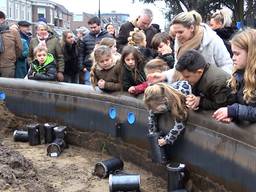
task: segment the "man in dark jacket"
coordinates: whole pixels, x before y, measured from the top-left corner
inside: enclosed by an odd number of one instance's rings
[[[87,73],[89,73],[92,65],[91,54],[94,49],[96,43],[100,41],[102,39],[106,37],[112,37],[106,30],[101,28],[101,22],[99,18],[97,17],[92,17],[88,22],[88,26],[89,24],[90,31],[83,39],[80,45],[79,54],[79,62],[81,69],[85,74],[86,77],[89,77],[85,79],[85,84],[91,84],[88,82],[90,75]]]
[[[186,101],[187,106],[191,109],[196,110],[199,108],[207,110],[216,109],[222,106],[225,106],[234,100],[234,98],[231,94],[231,90],[227,86],[227,80],[231,77],[227,73],[213,64],[207,64],[204,58],[198,51],[191,49],[182,55],[179,59],[175,67],[177,71],[179,71],[182,75],[184,80],[187,80],[191,85],[193,89],[192,92],[193,94],[187,96]]]
[[[130,36],[130,32],[134,30],[134,28],[138,28],[144,31],[146,35],[147,47],[151,48],[151,41],[153,37],[156,33],[158,33],[157,29],[154,28],[151,24],[151,23],[153,19],[153,14],[151,10],[149,9],[143,9],[140,15],[133,21],[129,21],[121,25],[117,39],[117,47],[119,52],[121,52],[123,47],[128,44],[128,37]]]

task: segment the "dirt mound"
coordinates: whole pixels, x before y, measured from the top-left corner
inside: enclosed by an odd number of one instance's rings
[[[18,191],[45,191],[50,189],[50,187],[43,184],[39,179],[37,175],[37,173],[33,166],[32,162],[28,160],[22,155],[19,152],[11,150],[11,149],[1,144],[0,147],[0,189],[5,190]],[[32,187],[33,185],[33,190],[32,190],[31,186]]]
[[[24,128],[26,124],[37,121],[36,117],[28,119],[23,118],[15,116],[15,115],[10,112],[3,102],[0,102],[0,137],[6,136],[7,135],[11,133],[16,129],[22,129]]]

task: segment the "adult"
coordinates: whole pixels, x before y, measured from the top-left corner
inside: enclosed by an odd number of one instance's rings
[[[26,75],[28,71],[28,64],[27,59],[29,52],[29,46],[32,34],[31,35],[30,29],[31,23],[27,22],[29,21],[22,20],[17,23],[18,24],[18,28],[20,35],[22,43],[22,52],[21,56],[17,59],[15,71],[15,78],[24,78]]]
[[[105,27],[105,28],[108,32],[110,34],[114,37],[112,38],[116,38],[116,31],[115,27],[112,23],[108,23]]]
[[[5,19],[6,18],[4,12],[0,11],[0,77],[9,77],[13,78],[14,77],[15,69],[15,63],[17,59],[21,54],[22,49],[22,45],[21,41],[20,36],[17,30],[10,30],[9,27],[6,22]]]
[[[78,53],[78,49],[77,44],[74,37],[72,32],[70,31],[64,31],[62,35],[62,50],[64,58],[65,67],[64,68],[64,80],[65,82],[74,83],[79,83],[79,72]]]
[[[220,9],[222,10],[217,10],[216,12],[212,14],[209,25],[217,34],[223,41],[225,45],[231,56],[232,56],[232,54],[231,45],[229,41],[235,32],[235,28],[233,27],[232,26],[232,19],[230,14],[229,14],[227,9]]]
[[[81,70],[84,72],[85,79],[85,84],[90,84],[89,80],[90,78],[90,71],[92,64],[91,54],[94,49],[96,43],[97,43],[102,39],[105,37],[112,37],[106,30],[101,28],[101,21],[98,17],[94,17],[90,19],[89,19],[88,23],[90,30],[90,31],[83,39],[80,45],[81,46],[79,52],[79,62]]]
[[[193,10],[188,12],[183,12],[174,17],[171,23],[172,31],[175,35],[175,44],[174,46],[176,62],[187,50],[191,49],[195,49],[199,51],[204,57],[207,62],[221,68],[230,74],[232,70],[232,61],[230,55],[223,42],[221,38],[207,25],[202,23],[202,19],[201,15],[197,12]]]
[[[88,28],[81,26],[83,27],[78,27],[80,28],[76,29],[77,33],[77,41],[78,53],[79,53],[83,50],[83,46],[82,42],[85,36],[85,35],[89,33],[89,29],[86,29]],[[84,84],[84,72],[81,70],[80,69],[79,76],[79,84]]]
[[[123,47],[128,44],[128,37],[130,36],[130,32],[135,30],[134,29],[134,28],[138,28],[144,31],[146,36],[146,40],[147,42],[146,46],[150,48],[151,46],[151,41],[154,35],[158,32],[151,24],[151,23],[153,19],[153,14],[151,10],[149,9],[143,9],[139,16],[134,20],[132,21],[128,21],[122,25],[121,25],[117,39],[117,47],[119,52],[121,52]]]
[[[31,39],[29,53],[28,61],[30,65],[34,59],[34,57],[33,53],[35,48],[39,45],[43,45],[47,47],[48,51],[48,52],[52,54],[56,62],[57,74],[57,80],[59,81],[63,81],[64,79],[64,74],[63,76],[64,68],[64,61],[60,43],[58,39],[59,38],[54,37],[51,33],[48,32],[49,28],[47,24],[43,22],[38,22],[38,23],[36,27],[36,33],[37,33],[36,37]]]
[[[23,20],[21,21],[20,21],[16,24],[18,24],[18,28],[20,33],[21,38],[26,40],[27,44],[28,45],[29,45],[32,35],[30,25],[31,27],[31,23],[27,21]]]

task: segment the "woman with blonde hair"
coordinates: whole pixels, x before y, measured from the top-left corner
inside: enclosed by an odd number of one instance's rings
[[[136,47],[139,51],[144,57],[147,61],[154,58],[155,56],[155,55],[151,49],[146,47],[147,43],[146,40],[146,36],[143,30],[139,30],[138,28],[134,28],[134,29],[135,30],[130,32],[130,37],[128,37],[128,45],[130,45]]]
[[[216,12],[212,14],[209,24],[210,26],[217,34],[223,41],[225,45],[231,56],[232,56],[232,52],[230,43],[229,41],[232,36],[235,32],[235,28],[233,27],[232,26],[232,20],[231,15],[228,11],[227,9],[220,9],[222,10],[217,10]]]
[[[175,42],[174,49],[176,59],[175,63],[188,49],[195,49],[199,51],[209,63],[220,67],[227,72],[231,74],[232,62],[231,57],[224,44],[221,38],[207,25],[202,23],[202,19],[200,14],[194,10],[187,12],[183,12],[175,16],[171,22],[172,31],[175,35]]]
[[[186,106],[186,95],[191,94],[191,86],[185,81],[180,81],[170,86],[164,83],[158,83],[148,87],[144,93],[144,101],[145,105],[149,111],[149,121],[156,121],[155,114],[171,113],[169,114],[174,120],[174,126],[170,129],[168,133],[162,137],[158,139],[158,144],[161,146],[168,144],[173,144],[177,139],[180,134],[184,131],[185,127],[185,123],[187,119],[188,115],[188,109]]]
[[[228,83],[236,99],[234,103],[225,107],[223,107],[214,112],[213,117],[218,121],[229,123],[233,120],[237,121],[242,120],[253,122],[256,122],[256,59],[256,30],[249,28],[236,34],[231,40],[231,45],[233,53],[233,58],[234,66],[232,75]]]
[[[106,37],[102,39],[99,43],[99,45],[105,45],[111,48],[112,53],[116,62],[120,60],[121,56],[121,54],[117,52],[116,41],[116,39],[108,37]]]

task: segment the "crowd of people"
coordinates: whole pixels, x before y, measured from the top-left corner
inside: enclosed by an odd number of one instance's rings
[[[109,93],[117,91],[123,91],[135,96],[145,92],[144,101],[148,109],[155,114],[171,111],[176,123],[173,129],[164,137],[159,140],[159,145],[173,143],[178,134],[183,130],[188,110],[215,110],[212,117],[218,121],[227,123],[245,120],[252,122],[256,122],[256,30],[249,28],[238,31],[233,27],[231,17],[224,10],[220,10],[213,14],[209,24],[203,23],[201,15],[195,11],[183,12],[177,15],[171,20],[169,32],[162,32],[152,24],[153,16],[152,11],[148,9],[143,9],[138,17],[121,25],[119,32],[116,31],[114,25],[110,23],[102,28],[101,21],[97,16],[88,20],[89,32],[82,27],[77,30],[77,38],[71,30],[63,32],[61,41],[53,35],[50,27],[45,22],[38,22],[35,37],[31,38],[29,30],[30,23],[25,21],[18,22],[16,26],[7,26],[4,13],[0,11],[0,77],[6,77],[25,78],[37,80],[60,81],[90,85],[97,89]]]

